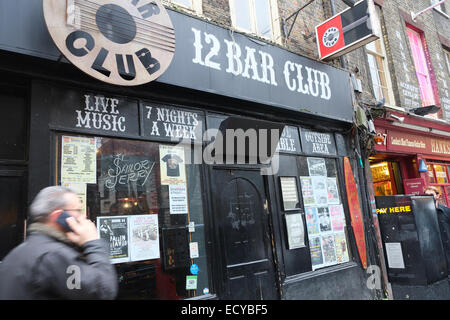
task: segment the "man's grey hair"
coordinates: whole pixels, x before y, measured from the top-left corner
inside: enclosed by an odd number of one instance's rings
[[[38,193],[31,204],[29,208],[29,217],[31,222],[44,221],[52,211],[60,209],[63,209],[66,204],[67,199],[63,196],[68,193],[74,193],[74,191],[68,188],[60,186],[51,186],[43,189]]]

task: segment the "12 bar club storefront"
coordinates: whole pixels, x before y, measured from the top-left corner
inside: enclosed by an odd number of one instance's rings
[[[344,179],[344,158],[348,156],[355,165],[351,133],[353,111],[348,74],[342,71],[192,17],[166,9],[156,1],[74,1],[80,10],[70,23],[66,20],[66,2],[57,10],[55,1],[45,1],[44,6],[54,4],[43,11],[53,17],[46,28],[41,1],[8,1],[0,3],[0,12],[10,12],[1,23],[0,46],[1,108],[7,119],[8,136],[0,165],[0,183],[3,191],[0,212],[2,256],[23,240],[27,207],[16,203],[29,203],[40,189],[49,185],[65,185],[78,192],[88,218],[96,223],[100,236],[110,243],[110,257],[117,270],[121,299],[176,299],[199,298],[240,299],[371,299],[374,293],[366,285],[365,258],[360,259],[351,222]],[[246,138],[233,140],[252,150],[251,140],[261,146],[261,132],[282,130],[276,153],[269,162],[244,156],[245,163],[239,163],[229,150],[221,151],[219,138],[228,129],[243,129]],[[137,29],[125,31],[116,20],[119,15]],[[147,41],[144,31],[161,39]],[[28,21],[14,18],[19,12],[28,16]],[[206,154],[216,162],[206,162]],[[65,54],[64,59],[53,43]]]

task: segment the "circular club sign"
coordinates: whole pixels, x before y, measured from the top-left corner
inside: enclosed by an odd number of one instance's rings
[[[323,44],[327,47],[331,47],[335,45],[339,38],[340,34],[339,29],[335,27],[330,27],[330,28],[326,30],[323,36]]]
[[[141,85],[154,80],[164,73],[169,66],[173,58],[175,50],[175,33],[168,13],[158,0],[43,0],[44,17],[50,34],[57,47],[67,59],[77,67],[89,75],[99,80],[116,85],[127,86]]]

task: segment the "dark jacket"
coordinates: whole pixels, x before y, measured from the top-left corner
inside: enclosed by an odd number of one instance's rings
[[[41,224],[32,224],[28,230],[29,234],[26,241],[11,251],[4,259],[0,265],[0,299],[18,299],[22,300],[37,299],[114,299],[117,293],[118,282],[115,269],[110,263],[107,244],[100,239],[87,242],[81,248],[73,246],[68,240],[63,233]]]
[[[437,214],[441,237],[442,242],[447,262],[447,269],[450,276],[450,208],[442,205],[443,204],[439,204],[437,210]]]

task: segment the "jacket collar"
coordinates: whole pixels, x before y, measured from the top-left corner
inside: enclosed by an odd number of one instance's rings
[[[27,229],[27,233],[30,234],[35,233],[39,233],[44,234],[57,240],[71,246],[74,246],[73,242],[70,241],[67,237],[65,233],[49,226],[45,224],[37,222],[30,224],[28,228]]]

